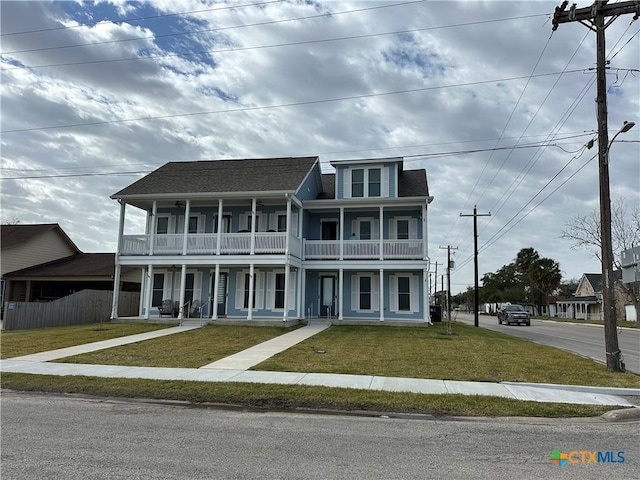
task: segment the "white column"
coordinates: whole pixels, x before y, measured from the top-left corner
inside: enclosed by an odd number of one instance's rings
[[[152,292],[154,276],[154,269],[153,265],[148,265],[147,269],[148,277],[148,281],[146,287],[146,292],[145,305],[146,311],[145,318],[148,319],[150,318],[150,311],[152,300]]]
[[[299,272],[299,276],[301,277],[300,304],[301,302],[302,312],[305,318],[307,314],[306,301],[306,277],[307,271],[302,267]]]
[[[296,280],[297,284],[296,289],[297,293],[296,314],[299,321],[302,317],[301,315],[302,309],[302,278],[303,272],[302,268],[297,268],[297,276]]]
[[[141,272],[141,286],[139,306],[139,317],[143,316],[144,307],[146,303],[147,279],[147,275],[148,271],[146,267],[142,267]]]
[[[254,278],[254,272],[255,268],[253,262],[250,265],[250,273],[248,303],[248,309],[247,320],[252,320],[253,316],[253,301],[254,293],[253,295],[255,285]]]
[[[291,227],[291,199],[287,193],[286,196],[287,200],[286,213],[286,228],[285,251],[285,257],[289,254],[290,243]],[[286,298],[286,291],[285,296]],[[286,279],[285,281],[286,284]],[[286,274],[285,277],[286,278]]]
[[[385,321],[384,320],[384,270],[380,268],[379,273],[380,276],[379,281],[379,306],[380,312],[379,317],[381,322]]]
[[[114,320],[118,318],[118,300],[120,288],[120,277],[121,267],[116,258],[116,263],[115,267],[114,278],[113,297],[112,304],[111,320]]]
[[[213,300],[212,303],[212,320],[217,320],[218,318],[217,306],[220,276],[220,264],[215,264],[214,284],[213,291],[211,295]]]
[[[284,305],[283,322],[286,322],[288,320],[289,304],[289,294],[290,270],[290,266],[287,262],[285,265],[284,282]]]
[[[157,201],[154,200],[152,206],[152,213],[151,226],[149,240],[149,254],[152,255],[154,254],[154,250],[155,238],[157,222]]]
[[[427,219],[427,205],[426,203],[422,205],[422,226],[423,248],[423,259],[428,259],[428,241],[427,236],[428,238]]]
[[[344,207],[340,207],[339,231],[339,235],[340,245],[339,243],[340,257],[339,255],[340,260],[343,260],[344,256]]]
[[[379,206],[379,250],[380,248],[379,255],[379,259],[382,260],[384,259],[383,244],[384,244],[383,233],[384,229],[383,220],[383,206]]]
[[[256,221],[256,217],[257,199],[253,197],[252,201],[251,216],[252,219],[251,224],[251,231],[250,236],[251,234],[250,254],[253,255],[255,254],[255,245]]]
[[[344,292],[344,269],[340,268],[339,270],[338,285],[338,320],[343,320],[343,314]]]
[[[118,239],[116,247],[115,260],[114,283],[112,304],[111,319],[117,319],[118,311],[118,306],[121,268],[120,266],[119,259],[124,228],[124,224],[126,203],[121,200],[120,207],[120,215],[119,222]]]
[[[221,251],[221,237],[222,233],[223,201],[221,197],[218,201],[218,206],[217,229],[217,240],[216,255],[220,255]]]
[[[432,323],[430,316],[430,305],[429,298],[430,286],[428,269],[424,269],[423,272],[423,318],[425,322],[431,325]]]
[[[190,200],[187,200],[186,203],[185,209],[183,237],[183,248],[182,255],[186,255],[187,253],[187,247],[188,231],[190,211]]]
[[[186,278],[187,268],[186,264],[183,264],[181,270],[180,292],[179,295],[179,312],[178,319],[181,321],[184,317],[184,307],[183,305],[185,301],[185,290]]]

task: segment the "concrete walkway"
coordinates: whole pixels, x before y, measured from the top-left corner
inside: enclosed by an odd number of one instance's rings
[[[442,394],[485,395],[542,402],[621,406],[634,406],[625,396],[640,397],[640,389],[540,384],[474,382],[390,377],[366,375],[255,371],[248,370],[252,366],[326,329],[329,325],[311,324],[236,354],[200,368],[173,368],[55,363],[51,360],[132,343],[199,328],[199,326],[182,326],[30,355],[0,360],[0,372],[9,372],[51,375],[82,375],[109,378],[130,378],[216,382],[238,382],[320,386],[429,394]]]

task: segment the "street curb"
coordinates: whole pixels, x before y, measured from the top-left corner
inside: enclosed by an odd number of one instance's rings
[[[506,385],[522,386],[534,388],[541,388],[589,393],[622,396],[640,396],[640,389],[623,387],[604,387],[592,386],[574,385],[552,384],[518,382],[511,382],[505,381],[499,383]]]
[[[640,407],[635,407],[631,408],[616,410],[612,410],[605,413],[601,415],[602,419],[608,422],[616,422],[633,421],[640,420]]]

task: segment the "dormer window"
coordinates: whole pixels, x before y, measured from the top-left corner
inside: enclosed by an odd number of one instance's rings
[[[379,197],[383,196],[383,189],[382,168],[356,168],[350,170],[350,188],[351,198],[358,198]],[[348,180],[345,185],[349,185]]]

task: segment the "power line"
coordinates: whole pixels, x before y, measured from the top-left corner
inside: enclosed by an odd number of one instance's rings
[[[350,96],[273,105],[249,107],[245,107],[230,109],[163,115],[114,120],[90,122],[72,124],[35,127],[5,130],[0,131],[2,134],[48,130],[81,127],[116,124],[143,121],[195,116],[252,111],[327,103],[395,95],[399,94],[414,93],[434,90],[463,87],[487,84],[498,82],[514,81],[527,79],[531,76],[520,76],[503,79],[496,79],[446,85],[434,86],[403,90]],[[558,75],[557,72],[533,75],[536,77],[544,77]],[[582,72],[581,68],[563,73],[573,73]]]
[[[275,44],[241,47],[235,47],[174,53],[123,58],[84,61],[37,65],[33,66],[22,65],[4,68],[0,69],[0,71],[23,70],[31,70],[67,66],[89,65],[130,61],[151,60],[161,58],[185,57],[209,54],[231,53],[244,51],[286,47],[333,42],[371,38],[381,36],[397,35],[451,28],[462,27],[493,23],[537,17],[545,14],[537,14],[535,15],[523,16],[446,25],[404,30],[338,37]]]
[[[120,23],[145,20],[187,15],[202,13],[213,11],[233,9],[263,5],[275,3],[280,3],[284,0],[272,0],[270,1],[250,4],[238,5],[234,5],[222,7],[216,7],[204,9],[166,14],[161,14],[149,16],[133,17],[115,20]],[[97,22],[77,25],[66,25],[58,27],[6,33],[1,33],[0,37],[18,35],[39,33],[64,30],[68,30],[85,27],[94,27],[101,24],[113,24],[114,22],[110,20],[101,20]]]
[[[103,45],[133,41],[154,39],[196,34],[224,31],[234,29],[277,24],[311,19],[316,18],[363,12],[373,10],[403,6],[424,2],[425,0],[413,0],[413,1],[355,9],[337,12],[326,13],[286,19],[265,21],[256,23],[189,31],[177,33],[171,33],[156,35],[151,35],[121,39],[61,46],[55,46],[13,51],[0,52],[0,55],[4,55],[20,53],[27,53],[41,51],[48,51],[61,49]]]

